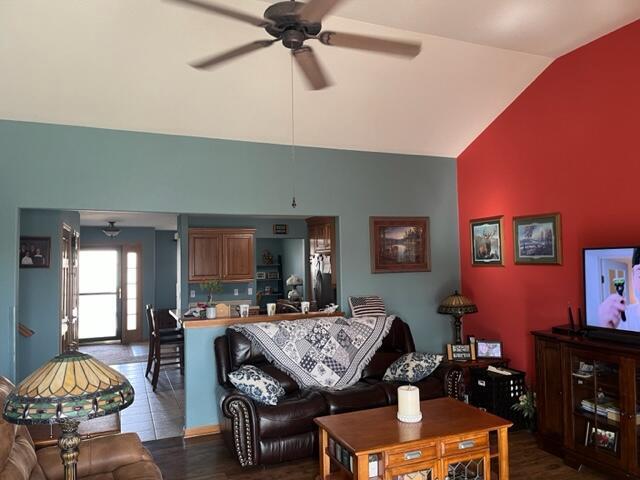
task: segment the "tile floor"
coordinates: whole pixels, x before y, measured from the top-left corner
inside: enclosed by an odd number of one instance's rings
[[[184,380],[178,368],[169,367],[161,370],[156,392],[154,394],[150,381],[145,378],[146,362],[114,365],[110,365],[128,378],[135,390],[135,399],[133,404],[121,412],[121,432],[136,432],[142,441],[146,441],[181,436],[183,432],[184,420]]]

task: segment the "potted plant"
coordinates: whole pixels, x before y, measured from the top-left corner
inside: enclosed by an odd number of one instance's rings
[[[530,432],[534,432],[536,427],[536,397],[535,392],[531,389],[527,389],[526,393],[520,396],[517,403],[513,404],[511,408],[521,414],[526,424],[527,428]]]
[[[200,284],[200,288],[208,293],[206,313],[206,317],[210,319],[216,319],[216,312],[214,300],[214,295],[217,294],[222,293],[223,287],[222,283],[218,280],[209,280],[211,281],[204,282]]]

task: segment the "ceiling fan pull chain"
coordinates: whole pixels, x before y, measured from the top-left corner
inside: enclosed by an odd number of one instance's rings
[[[292,202],[291,206],[295,209],[297,207],[295,186],[296,180],[296,173],[295,169],[296,165],[295,136],[295,119],[294,86],[294,82],[293,53],[290,54],[290,66],[291,88],[291,143],[292,179]]]

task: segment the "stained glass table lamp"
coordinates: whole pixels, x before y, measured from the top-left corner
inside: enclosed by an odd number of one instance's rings
[[[455,291],[454,294],[449,296],[443,300],[438,308],[438,313],[452,315],[454,319],[455,339],[456,344],[462,344],[461,331],[463,315],[470,313],[475,313],[479,310],[472,300],[462,295]]]
[[[33,373],[17,386],[7,398],[3,410],[3,418],[10,423],[21,424],[60,424],[62,432],[58,442],[64,467],[65,480],[77,480],[77,461],[81,439],[78,433],[78,426],[81,421],[116,413],[132,404],[134,399],[134,389],[123,375],[89,355],[76,351],[68,351],[55,357]]]

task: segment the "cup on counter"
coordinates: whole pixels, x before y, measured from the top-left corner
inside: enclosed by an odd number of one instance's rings
[[[301,304],[301,312],[304,314],[308,314],[310,310],[310,302],[308,301],[302,301]]]
[[[249,305],[247,304],[243,304],[241,305],[240,306],[240,317],[245,318],[249,316]]]
[[[268,316],[272,316],[276,314],[276,304],[274,303],[267,303],[267,312]]]

